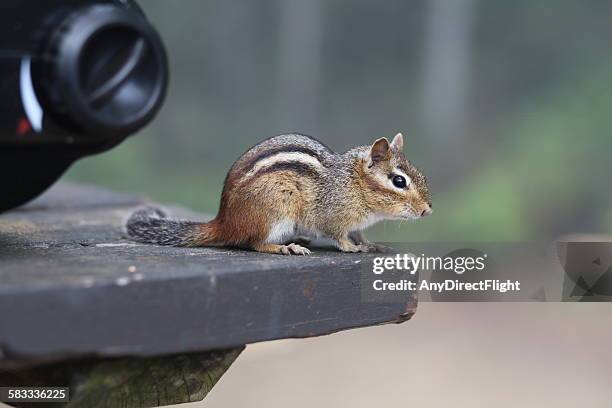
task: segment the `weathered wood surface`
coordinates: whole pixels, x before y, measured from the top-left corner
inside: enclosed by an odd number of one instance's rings
[[[140,356],[219,349],[278,338],[315,336],[355,327],[407,320],[415,312],[416,300],[411,298],[392,304],[361,301],[360,284],[361,262],[372,255],[342,254],[334,250],[318,249],[309,257],[271,255],[230,249],[162,247],[132,243],[124,237],[121,226],[128,214],[145,203],[144,199],[83,185],[59,184],[40,198],[20,209],[0,215],[0,368],[31,361],[50,360],[82,355],[107,356],[135,355]]]
[[[69,387],[70,402],[43,403],[13,403],[12,406],[23,408],[43,406],[47,408],[145,408],[199,401],[203,400],[245,347],[231,349],[187,354],[143,358],[91,359],[71,361],[23,370],[17,373],[0,371],[0,383],[26,387],[39,386]]]

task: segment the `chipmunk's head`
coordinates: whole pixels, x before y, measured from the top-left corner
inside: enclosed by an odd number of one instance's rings
[[[390,143],[387,138],[379,138],[371,145],[363,163],[362,175],[366,200],[369,208],[382,217],[396,219],[416,219],[432,213],[432,206],[426,180],[422,173],[407,160],[403,153],[403,136],[399,132]]]

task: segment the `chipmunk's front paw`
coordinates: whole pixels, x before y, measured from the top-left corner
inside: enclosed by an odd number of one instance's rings
[[[348,240],[344,240],[339,242],[338,248],[343,252],[357,253],[360,252],[370,252],[370,248],[366,245],[362,244],[355,244],[352,242]]]
[[[300,255],[310,255],[311,251],[307,248],[294,243],[289,243],[291,244],[283,245],[280,248],[280,252],[285,255],[293,255],[291,254]]]
[[[362,244],[362,246],[366,246],[368,249],[367,253],[368,252],[388,253],[392,251],[391,247],[380,244],[374,243],[368,243],[366,244]]]
[[[351,252],[376,252],[385,253],[389,252],[393,249],[384,245],[383,245],[370,242],[367,240],[361,231],[354,231],[348,234],[348,239],[353,245],[364,247],[368,250],[362,251],[348,251]]]

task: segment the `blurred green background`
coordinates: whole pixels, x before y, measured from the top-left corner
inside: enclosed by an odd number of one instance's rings
[[[432,216],[414,223],[387,222],[372,228],[371,238],[387,241],[504,240],[529,240],[575,232],[609,233],[612,229],[611,159],[612,141],[612,2],[602,0],[482,1],[328,0],[183,0],[179,2],[147,0],[139,2],[164,38],[170,57],[171,81],[167,101],[154,123],[110,152],[79,161],[68,173],[67,179],[91,182],[128,192],[143,193],[158,201],[179,203],[202,212],[216,213],[224,175],[238,155],[263,138],[292,130],[313,135],[337,151],[402,131],[406,137],[406,154],[429,178],[435,212]]]

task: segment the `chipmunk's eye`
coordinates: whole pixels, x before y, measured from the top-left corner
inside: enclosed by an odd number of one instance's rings
[[[403,176],[399,175],[395,175],[392,180],[394,186],[398,188],[405,188],[406,186],[407,185],[406,180]]]

